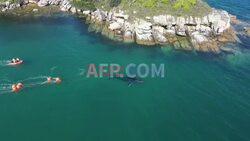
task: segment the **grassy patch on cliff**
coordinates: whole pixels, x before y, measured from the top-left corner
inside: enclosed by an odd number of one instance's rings
[[[202,0],[73,0],[76,6],[81,7],[85,5],[92,4],[97,8],[108,10],[114,9],[118,10],[122,10],[126,13],[133,17],[141,17],[159,15],[166,14],[170,14],[176,16],[200,16],[207,15],[211,10],[211,9],[206,3],[201,1]]]
[[[95,3],[94,5],[94,0],[72,0],[71,4],[72,3],[76,8],[86,9],[87,10],[95,10],[96,8]]]
[[[125,3],[130,3],[131,6],[133,2],[134,3],[137,3],[142,5],[147,8],[155,8],[159,5],[164,4],[162,5],[166,4],[171,5],[174,9],[178,10],[179,9],[183,9],[187,11],[190,10],[191,6],[195,5],[197,2],[197,0],[173,0],[175,1],[171,0],[132,0],[134,1],[128,0],[120,0],[120,2]],[[114,0],[112,1],[116,1],[118,0]]]

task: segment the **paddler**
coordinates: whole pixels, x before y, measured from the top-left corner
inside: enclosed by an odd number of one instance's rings
[[[60,83],[62,81],[60,77],[56,77],[55,79],[56,83]]]
[[[16,84],[13,84],[12,86],[12,90],[13,92],[17,92],[18,88],[17,90]]]
[[[52,81],[52,77],[48,77],[47,80],[48,83],[51,83]]]

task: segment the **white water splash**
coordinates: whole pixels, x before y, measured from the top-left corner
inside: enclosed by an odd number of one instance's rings
[[[20,81],[15,82],[15,84],[20,82],[21,83],[23,84],[23,88],[21,89],[35,87],[43,85],[50,83],[56,83],[56,79],[54,78],[53,77],[51,82],[46,81],[48,80],[46,79],[50,76],[38,76],[36,77],[30,77],[23,80],[18,80]],[[13,93],[12,88],[12,86],[14,83],[6,79],[2,79],[4,80],[0,80],[1,84],[0,85],[0,94],[2,94]]]
[[[11,63],[10,62],[9,60],[0,60],[0,66],[7,66]]]

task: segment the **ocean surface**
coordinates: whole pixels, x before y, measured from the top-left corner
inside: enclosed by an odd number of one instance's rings
[[[250,133],[250,38],[243,35],[239,35],[241,43],[227,45],[239,48],[238,54],[213,55],[172,50],[171,47],[144,47],[133,44],[125,44],[112,41],[98,34],[88,31],[88,26],[83,20],[73,16],[66,15],[58,17],[31,18],[29,19],[0,17],[0,24],[0,140],[7,141],[57,141],[143,141],[250,141]],[[130,63],[165,64],[165,78],[145,78],[143,84],[134,84],[130,85],[126,82],[105,77],[100,79],[86,77],[86,64],[114,63],[122,65],[126,65]],[[250,4],[248,0],[226,0],[222,1],[208,0],[209,4],[217,8],[226,9],[232,14],[237,15],[245,24],[250,22]],[[17,66],[6,66],[6,60],[14,57],[18,57],[24,60],[24,64]],[[47,76],[60,76],[63,81],[59,84],[54,83],[50,84],[43,83]],[[24,88],[17,93],[10,92],[10,84],[20,82],[24,83]]]

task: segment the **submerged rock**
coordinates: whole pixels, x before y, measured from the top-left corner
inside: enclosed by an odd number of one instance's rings
[[[228,29],[224,31],[224,32],[217,36],[218,41],[221,42],[234,42],[239,40],[237,36],[236,37],[236,32],[231,28]]]
[[[220,50],[226,53],[236,53],[237,51],[235,49],[227,47],[222,47],[224,46],[220,47]]]
[[[190,43],[187,38],[183,37],[179,37],[177,38],[179,43],[179,44],[181,48],[181,49],[186,50],[192,50],[192,47]]]
[[[250,35],[250,27],[245,27],[244,30],[247,35]]]

